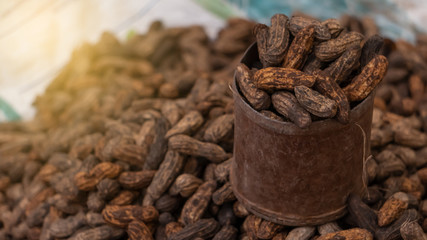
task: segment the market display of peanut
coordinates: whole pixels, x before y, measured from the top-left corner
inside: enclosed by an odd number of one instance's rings
[[[200,26],[167,28],[155,21],[148,32],[120,43],[113,34],[105,33],[97,44],[86,43],[76,50],[66,66],[34,103],[37,113],[35,119],[27,122],[0,123],[0,239],[37,239],[46,240],[63,239],[96,240],[132,239],[181,240],[185,239],[244,240],[271,239],[275,240],[354,239],[426,239],[427,223],[427,91],[427,36],[418,36],[416,46],[403,41],[382,40],[371,21],[348,17],[321,21],[306,17],[277,15],[272,20],[272,27],[240,19],[231,19],[215,40],[210,40]],[[306,128],[313,122],[330,117],[345,123],[352,108],[372,92],[376,91],[371,135],[371,155],[365,164],[367,193],[364,197],[350,196],[348,200],[348,214],[334,221],[317,226],[284,226],[252,214],[234,195],[230,180],[234,135],[233,93],[229,89],[236,68],[237,84],[242,96],[259,113],[276,121],[289,121]],[[255,40],[261,46],[259,64],[252,66],[238,65],[241,55]]]
[[[353,31],[344,31],[342,27],[337,20],[329,19],[322,22],[314,19],[301,16],[292,16],[288,24],[287,18],[283,17],[282,26],[283,32],[289,31],[292,36],[285,34],[279,34],[273,35],[281,44],[275,52],[270,49],[276,45],[267,44],[267,39],[271,39],[271,31],[277,32],[279,22],[276,18],[280,15],[275,15],[272,19],[272,27],[260,24],[253,29],[256,34],[259,57],[263,67],[246,70],[249,66],[239,66],[237,72],[237,83],[242,94],[251,106],[258,111],[270,111],[285,117],[283,121],[290,121],[302,128],[308,128],[311,121],[304,120],[307,124],[301,124],[301,118],[293,116],[293,112],[300,112],[298,104],[280,104],[277,99],[272,101],[272,106],[268,107],[267,100],[268,94],[272,96],[278,91],[285,91],[299,96],[299,101],[311,114],[310,118],[321,120],[334,117],[343,124],[349,123],[350,103],[353,107],[370,95],[385,76],[388,64],[387,58],[378,53],[382,45],[382,38],[376,35],[365,41],[363,34]],[[302,89],[297,94],[294,89],[301,86],[312,88],[317,91],[306,90],[303,98]],[[261,92],[266,105],[260,106],[260,100]],[[283,110],[283,105],[288,105],[286,111]],[[267,63],[267,59],[276,59]],[[278,57],[278,53],[282,53],[282,57]],[[369,64],[365,62],[369,59]]]

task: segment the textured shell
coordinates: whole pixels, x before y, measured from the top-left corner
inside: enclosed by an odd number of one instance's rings
[[[317,20],[300,16],[293,16],[290,20],[289,29],[295,37],[298,33],[300,31],[304,28],[310,25],[314,25],[315,27],[315,38],[322,41],[328,40],[332,37],[327,26],[322,24]]]
[[[335,81],[334,81],[328,76],[322,72],[318,72],[317,79],[314,89],[324,95],[333,100],[337,103],[338,111],[336,115],[338,121],[345,124],[349,122],[350,105],[344,92]]]
[[[261,89],[269,91],[278,90],[292,90],[296,86],[303,85],[309,87],[313,86],[316,80],[317,79],[313,76],[295,69],[290,68],[268,67],[270,68],[259,69],[254,75],[254,81],[256,86]]]
[[[359,66],[359,61],[361,54],[361,47],[358,45],[354,45],[350,47],[343,53],[343,54],[326,68],[325,71],[331,78],[339,84],[347,79],[347,78],[354,69]]]
[[[314,115],[320,117],[330,118],[334,117],[337,111],[337,106],[336,102],[322,95],[318,92],[307,87],[303,86],[298,86],[294,88],[295,95],[297,99],[301,106]]]
[[[311,123],[311,117],[308,111],[307,111],[299,104],[297,100],[293,94],[289,92],[279,91],[280,92],[275,92],[272,96],[273,105],[277,112],[278,112],[284,116],[289,119],[299,127],[304,128],[308,127]]]
[[[320,23],[323,25],[327,27],[330,33],[332,38],[335,38],[342,32],[343,28],[340,23],[337,19],[327,19]]]
[[[342,239],[361,240],[373,240],[373,236],[372,235],[368,230],[359,228],[352,228],[354,229],[350,229],[324,235],[320,236],[317,240],[327,240]]]
[[[236,78],[237,83],[243,95],[252,107],[257,110],[268,109],[271,103],[270,96],[264,91],[257,88],[256,87],[252,79],[252,74],[248,67],[241,62],[237,67],[235,72]]]
[[[264,67],[277,66],[281,64],[285,55],[289,42],[289,29],[288,31],[289,20],[287,16],[283,14],[275,14],[271,19],[271,26],[268,30],[268,34],[267,38],[266,49],[260,52],[260,57]]]
[[[381,55],[377,55],[364,67],[361,73],[352,80],[352,82],[343,89],[349,101],[360,101],[367,97],[373,90],[383,79],[387,71],[388,63],[387,58]]]
[[[283,67],[298,69],[301,69],[305,62],[305,61],[312,49],[314,40],[315,26],[313,25],[309,25],[297,33],[297,34],[291,44],[284,60]]]
[[[347,32],[349,33],[341,34],[338,38],[323,42],[317,45],[314,50],[316,57],[323,61],[331,61],[339,57],[351,45],[360,44],[364,37],[362,34],[355,32]]]

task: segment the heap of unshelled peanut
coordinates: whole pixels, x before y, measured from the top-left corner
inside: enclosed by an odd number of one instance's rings
[[[314,19],[300,16],[294,16],[289,19],[286,15],[276,14],[271,19],[271,27],[261,24],[256,24],[254,31],[257,41],[259,60],[253,59],[252,66],[247,66],[243,63],[238,66],[236,75],[240,90],[251,106],[265,116],[278,120],[291,121],[301,128],[309,127],[313,119],[318,120],[335,117],[342,123],[349,123],[350,103],[355,105],[365,99],[381,81],[386,73],[388,62],[385,56],[378,54],[383,44],[383,38],[376,34],[364,40],[364,35],[358,32],[345,30],[336,19],[329,19],[322,22]]]
[[[389,59],[389,71],[377,89],[371,140],[373,157],[367,161],[366,168],[369,195],[361,199],[353,196],[349,201],[349,214],[339,220],[319,226],[293,227],[278,225],[251,214],[235,199],[228,178],[233,146],[233,100],[229,85],[242,54],[255,39],[251,35],[255,23],[233,18],[212,42],[202,28],[195,26],[180,28],[164,28],[160,22],[153,23],[149,31],[122,43],[106,32],[97,44],[84,44],[74,52],[69,62],[41,96],[34,103],[37,113],[33,121],[0,124],[0,239],[85,239],[98,240],[121,239],[213,239],[217,240],[240,239],[306,240],[345,239],[426,239],[423,230],[427,230],[427,200],[425,193],[427,178],[427,95],[425,88],[427,77],[427,37],[420,36],[416,46],[402,41],[393,42],[387,39],[380,52]],[[360,32],[369,38],[378,32],[371,20],[345,17],[336,25],[351,32]]]

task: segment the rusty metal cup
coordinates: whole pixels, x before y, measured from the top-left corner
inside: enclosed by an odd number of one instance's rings
[[[315,121],[307,129],[301,129],[292,123],[273,120],[264,116],[252,108],[243,98],[234,79],[232,88],[234,93],[235,116],[234,157],[231,168],[231,180],[233,191],[240,202],[252,213],[270,221],[281,224],[293,226],[316,225],[332,221],[342,217],[346,212],[346,200],[350,194],[363,195],[367,189],[363,180],[364,164],[370,153],[370,134],[372,119],[374,92],[351,110],[349,124],[342,124],[334,119]],[[253,44],[246,52],[241,61],[250,67],[259,60],[256,44]]]

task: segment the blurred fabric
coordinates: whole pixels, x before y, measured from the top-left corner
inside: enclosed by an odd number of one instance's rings
[[[268,24],[270,17],[276,13],[283,13],[289,15],[295,11],[299,11],[324,20],[328,18],[338,18],[344,14],[348,14],[360,17],[367,16],[372,17],[378,25],[383,35],[393,39],[405,39],[414,43],[416,32],[427,32],[427,25],[424,24],[427,20],[427,1],[419,0],[325,0],[321,1],[309,0],[290,0],[286,1],[274,0],[265,0],[261,1],[255,0],[227,0],[227,2],[244,12],[249,18]],[[214,0],[213,1],[222,2],[225,0]]]
[[[18,120],[16,112],[24,119],[30,119],[34,113],[31,104],[37,94],[41,94],[46,86],[68,60],[73,49],[85,41],[96,42],[104,31],[114,32],[120,39],[124,40],[130,31],[145,32],[152,21],[161,19],[167,27],[184,25],[199,24],[205,27],[209,35],[213,37],[224,24],[223,20],[191,0],[129,0],[125,1],[111,0],[0,0],[0,121],[11,120]],[[4,107],[8,105],[12,108]]]

